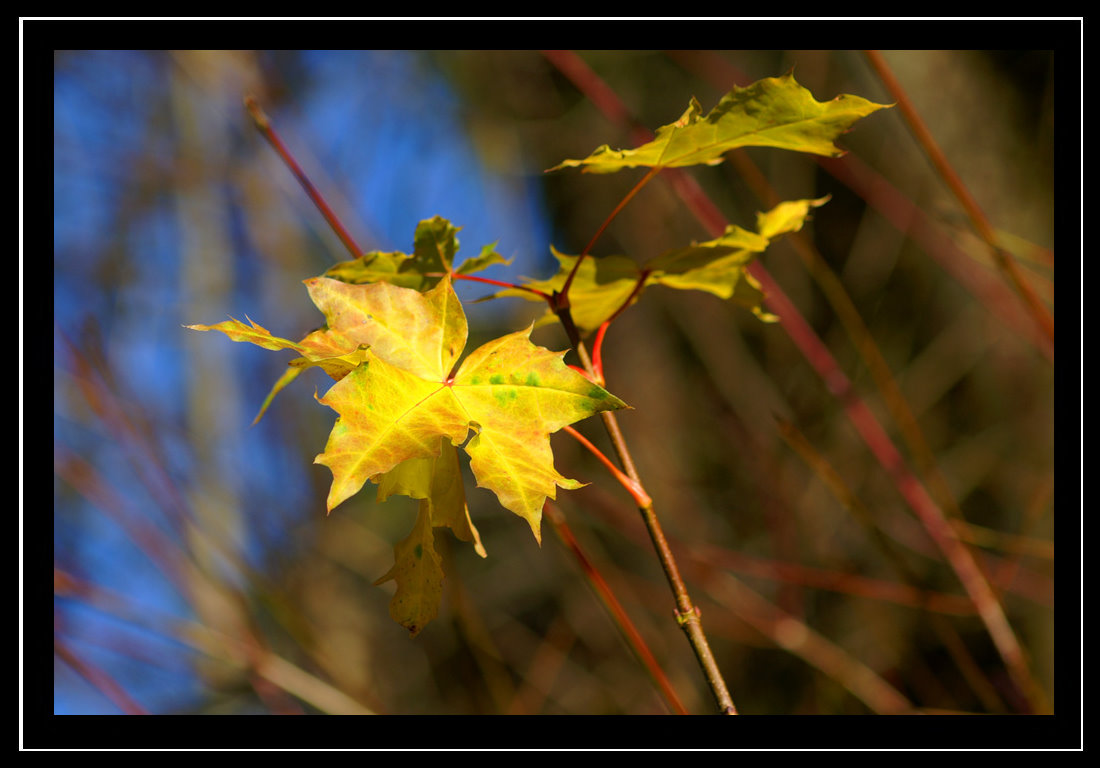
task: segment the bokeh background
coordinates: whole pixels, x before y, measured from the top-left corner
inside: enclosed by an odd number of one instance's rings
[[[315,368],[283,391],[256,427],[249,424],[290,357],[181,327],[248,316],[280,336],[297,338],[321,324],[301,282],[349,255],[249,119],[241,97],[254,94],[291,151],[364,249],[410,251],[416,222],[440,214],[461,227],[462,256],[493,242],[514,263],[484,273],[499,280],[554,272],[548,245],[576,254],[643,171],[602,176],[542,170],[606,144],[632,146],[630,117],[650,130],[677,119],[694,95],[707,111],[731,87],[789,71],[821,101],[847,92],[885,103],[894,99],[859,51],[597,51],[549,57],[534,51],[55,51],[53,74],[53,393],[54,713],[662,714],[670,709],[549,523],[540,549],[525,524],[468,481],[469,505],[489,555],[484,561],[444,531],[436,533],[448,573],[440,616],[413,640],[386,612],[393,585],[374,586],[415,519],[415,501],[401,497],[377,505],[369,487],[326,517],[323,505],[331,474],[315,464],[334,417],[312,397],[331,383]],[[840,141],[851,153],[837,162],[766,149],[739,150],[724,165],[687,171],[729,221],[748,227],[771,200],[833,196],[801,234],[775,245],[762,259],[945,512],[991,584],[1020,643],[1039,696],[1029,702],[1012,680],[958,579],[833,396],[783,328],[707,295],[652,288],[610,328],[604,351],[609,389],[634,407],[619,419],[681,564],[734,700],[742,713],[1027,712],[1054,698],[1054,355],[895,108],[865,118]],[[884,58],[1042,301],[1053,309],[1055,63],[1051,51],[883,51]],[[620,600],[689,712],[710,713],[714,703],[672,613],[674,603],[631,500],[568,435],[553,437],[558,470],[592,484],[558,498],[570,529]],[[642,259],[709,235],[672,188],[657,178],[612,224],[594,251]],[[928,452],[914,453],[835,302],[840,285],[917,422]],[[467,305],[474,343],[525,326],[542,308],[515,298]],[[565,335],[551,326],[536,330],[536,342],[564,350]],[[579,429],[609,451],[598,420]],[[467,283],[461,295],[476,299],[492,289]]]

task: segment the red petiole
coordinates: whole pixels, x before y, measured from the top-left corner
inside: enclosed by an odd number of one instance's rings
[[[500,281],[474,275],[467,275],[453,272],[449,274],[453,280],[466,280],[484,283],[511,289],[521,290],[533,293],[541,297],[550,302],[552,297],[544,292],[527,286],[504,281]],[[425,277],[442,277],[444,273],[425,273]]]
[[[603,385],[605,381],[602,360],[602,345],[607,330],[612,321],[616,319],[635,299],[641,291],[650,272],[648,268],[641,272],[633,290],[623,303],[598,329],[593,344],[592,359],[593,367],[599,379],[599,383]]]
[[[574,265],[564,284],[560,294],[564,302],[563,307],[568,306],[567,297],[571,285],[580,265],[611,222],[637,193],[660,171],[661,167],[652,167],[625,196],[611,212],[598,229],[588,244],[582,251]]]
[[[618,481],[632,495],[639,507],[650,508],[653,502],[640,484],[625,474],[592,443],[580,433],[572,427],[568,425],[562,428],[569,433],[598,458],[602,464],[609,469]]]

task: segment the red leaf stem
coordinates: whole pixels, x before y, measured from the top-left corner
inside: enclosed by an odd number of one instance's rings
[[[651,270],[643,268],[631,293],[619,307],[598,329],[593,344],[592,363],[601,385],[605,382],[602,360],[602,346],[608,327],[625,309],[631,305],[643,288]]]
[[[552,301],[552,297],[544,292],[540,290],[526,286],[505,281],[501,281],[474,275],[468,275],[457,273],[451,273],[451,278],[455,280],[465,280],[478,282],[513,289],[523,290],[537,295],[545,299],[548,303]],[[432,277],[436,276],[443,277],[442,273],[426,273],[425,276]]]
[[[622,199],[605,219],[591,239],[579,255],[560,292],[562,299],[566,303],[561,306],[567,306],[568,291],[580,265],[608,226],[643,187],[663,169],[660,167],[652,167]]]
[[[598,329],[593,343],[592,360],[593,367],[601,383],[605,380],[603,369],[602,356],[602,346],[605,335],[611,320],[607,320]]]
[[[640,484],[625,474],[604,454],[592,443],[579,432],[568,425],[562,428],[570,434],[587,449],[596,456],[632,496],[640,507],[648,507],[652,506],[652,501]]]

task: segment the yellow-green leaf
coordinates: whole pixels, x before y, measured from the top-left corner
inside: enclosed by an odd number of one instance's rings
[[[529,342],[530,328],[490,342],[475,350],[450,378],[450,364],[465,342],[465,317],[443,323],[443,334],[409,334],[408,339],[416,354],[402,355],[403,368],[391,363],[394,354],[385,359],[368,348],[364,363],[334,385],[320,401],[341,414],[317,463],[331,467],[334,477],[328,500],[329,511],[360,490],[367,480],[389,473],[403,461],[440,457],[440,437],[460,446],[472,428],[476,434],[466,447],[477,484],[493,491],[502,505],[526,519],[538,539],[542,505],[547,497],[554,498],[557,487],[576,488],[580,485],[555,471],[548,436],[564,426],[601,411],[625,407],[623,402],[564,364],[562,352],[552,352]],[[447,278],[426,294],[389,285],[358,286],[394,298],[386,306],[376,305],[372,311],[379,326],[393,327],[399,314],[410,329],[419,328],[425,316],[444,317],[441,307],[455,306],[462,313]],[[441,361],[433,367],[424,361]],[[340,317],[353,316],[347,310]]]
[[[484,344],[465,360],[454,379],[453,391],[477,433],[466,447],[478,486],[493,490],[503,506],[528,520],[536,539],[540,539],[541,510],[546,497],[556,498],[556,486],[574,490],[582,485],[559,474],[555,469],[548,434],[601,411],[623,408],[625,404],[564,364],[562,352],[554,352],[530,343],[530,328]]]
[[[391,618],[409,630],[411,636],[416,636],[426,624],[437,616],[442,593],[443,572],[440,557],[434,547],[434,536],[429,503],[423,500],[419,507],[417,519],[409,536],[394,546],[395,561],[393,567],[374,583],[380,584],[393,579],[396,583],[396,590],[389,607]]]
[[[421,288],[427,281],[425,277],[414,271],[402,270],[403,265],[409,260],[410,256],[401,252],[390,252],[372,251],[355,259],[339,262],[325,271],[324,276],[349,283],[358,284],[384,281],[410,288]]]
[[[759,284],[746,269],[753,259],[782,234],[800,230],[812,209],[827,203],[828,197],[815,200],[788,201],[757,215],[757,233],[731,224],[721,237],[663,253],[641,266],[625,256],[588,257],[580,264],[569,291],[570,311],[575,324],[583,332],[592,332],[612,316],[627,300],[636,301],[644,289],[656,285],[683,290],[700,290],[737,303],[751,310],[762,320],[771,321],[777,319],[762,309],[764,296]],[[551,248],[560,265],[557,274],[544,281],[524,281],[523,285],[548,293],[562,288],[578,257],[563,254]],[[507,289],[496,293],[493,297],[516,296],[533,301],[543,301],[537,294],[517,289]],[[554,319],[555,315],[548,311],[545,319]]]
[[[429,500],[433,527],[449,527],[456,537],[463,541],[472,542],[477,553],[482,557],[486,555],[477,530],[470,518],[466,502],[464,486],[456,449],[447,439],[440,439],[440,456],[434,458],[406,460],[384,475],[370,479],[378,485],[377,500],[382,503],[391,495],[396,494]]]
[[[328,328],[318,333],[316,344],[329,343],[324,348],[334,352],[350,352],[362,345],[369,345],[374,355],[424,378],[440,381],[449,373],[467,341],[467,324],[465,316],[448,278],[424,293],[383,282],[366,285],[354,285],[319,276],[305,281],[312,300],[325,316]]]
[[[302,353],[306,352],[298,342],[272,336],[270,332],[249,319],[248,325],[231,317],[230,320],[212,325],[205,325],[197,324],[184,326],[192,330],[205,331],[217,330],[223,332],[231,339],[238,342],[249,342],[270,350],[291,349]]]
[[[492,265],[500,263],[507,265],[511,264],[513,260],[507,259],[495,251],[496,242],[484,246],[480,254],[465,261],[454,270],[456,274],[469,275],[480,271]]]
[[[441,379],[429,380],[385,362],[368,350],[365,361],[333,386],[319,401],[341,414],[331,432],[324,452],[314,462],[330,467],[334,477],[327,503],[329,511],[359,491],[369,478],[389,472],[401,462],[414,458],[431,458],[439,455],[440,437],[447,437],[455,444],[461,444],[468,435],[468,420],[455,403],[451,388],[444,385]]]
[[[483,247],[479,255],[466,260],[456,270],[453,265],[459,246],[457,234],[461,230],[445,218],[437,216],[419,222],[415,232],[413,253],[372,251],[352,260],[341,262],[328,269],[322,276],[352,284],[363,284],[385,282],[402,287],[424,291],[437,285],[443,275],[452,273],[471,274],[497,263],[511,263],[495,251],[495,243]]]
[[[588,172],[611,173],[629,167],[674,167],[721,163],[725,153],[741,146],[764,146],[836,157],[845,153],[833,142],[857,120],[889,105],[877,104],[855,95],[841,95],[827,102],[819,102],[788,73],[781,77],[763,79],[745,88],[734,87],[705,117],[699,102],[693,98],[687,109],[677,121],[659,128],[653,140],[635,149],[615,150],[604,144],[583,160],[566,160],[551,170],[567,167],[581,167]]]
[[[319,366],[334,379],[339,380],[363,360],[363,354],[359,343],[336,331],[324,329],[310,333],[300,343],[272,336],[268,330],[250,320],[248,325],[232,318],[227,321],[213,325],[187,325],[189,329],[204,331],[216,330],[224,333],[235,341],[252,343],[271,350],[289,349],[299,352],[303,356],[290,361],[289,368],[273,386],[254,420],[253,425],[259,421],[277,394],[300,374],[302,369],[313,366]]]
[[[289,367],[276,382],[263,402],[253,422],[253,426],[259,422],[271,404],[275,396],[298,376],[302,369],[299,367]]]
[[[634,289],[640,274],[638,266],[633,260],[625,256],[612,255],[599,258],[587,258],[582,262],[570,287],[569,296],[571,314],[578,328],[587,331],[597,327],[625,302]],[[546,280],[534,280],[524,279],[523,285],[548,294],[561,290],[576,261],[576,256],[563,254],[551,245],[551,252],[559,264],[558,273]],[[509,288],[496,293],[493,297],[517,296],[530,301],[545,302],[542,297],[529,291]],[[545,320],[553,320],[556,316],[548,310]]]
[[[783,202],[767,212],[757,213],[757,232],[763,237],[770,240],[786,233],[800,231],[809,216],[811,209],[820,207],[829,201],[830,195],[817,199],[807,199]]]
[[[421,221],[416,229],[414,237],[414,252],[410,261],[406,266],[413,271],[423,274],[437,273],[441,275],[451,272],[454,257],[460,245],[456,236],[460,228],[453,226],[447,219],[437,216],[432,219]]]

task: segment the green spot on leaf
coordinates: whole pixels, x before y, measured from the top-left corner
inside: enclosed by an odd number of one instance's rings
[[[506,407],[511,403],[517,400],[518,396],[518,391],[515,389],[510,388],[506,389],[495,389],[493,392],[494,398],[498,405],[502,407]]]

